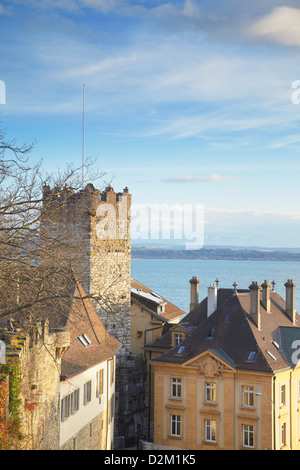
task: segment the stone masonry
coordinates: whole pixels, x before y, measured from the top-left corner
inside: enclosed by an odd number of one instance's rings
[[[107,331],[122,342],[121,354],[129,351],[130,343],[130,280],[131,260],[130,215],[131,197],[126,187],[123,193],[117,193],[109,186],[102,192],[89,183],[84,190],[77,192],[67,187],[62,190],[55,188],[51,191],[48,186],[44,186],[44,209],[42,231],[44,246],[48,245],[53,257],[53,247],[57,247],[58,257],[57,262],[71,265],[84,286],[87,293],[94,296],[94,304]]]
[[[126,187],[122,193],[116,193],[110,185],[103,191],[94,188],[93,184],[88,184],[84,189],[77,192],[68,187],[51,189],[45,185],[43,192],[43,219],[41,231],[45,254],[50,253],[50,260],[57,256],[56,262],[71,265],[87,293],[93,297],[95,307],[108,333],[117,338],[123,344],[118,353],[116,373],[117,377],[116,395],[115,440],[117,446],[125,444],[135,439],[147,417],[145,405],[145,367],[136,367],[141,362],[130,352],[131,267],[130,211],[131,207],[131,197]],[[125,396],[138,397],[129,403]],[[141,371],[137,378],[137,370]]]
[[[6,344],[6,355],[5,360],[6,364],[14,362],[20,366],[21,377],[19,417],[21,421],[21,434],[20,450],[50,450],[59,448],[59,431],[60,427],[59,396],[61,357],[68,348],[70,344],[69,332],[57,329],[49,331],[48,322],[40,321],[33,324],[28,322],[13,332],[0,328],[0,340]]]

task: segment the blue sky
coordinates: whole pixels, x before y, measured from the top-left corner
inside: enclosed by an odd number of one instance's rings
[[[69,162],[80,165],[82,156],[82,88],[85,83],[85,155],[97,158],[97,164],[118,192],[128,185],[135,204],[203,204],[205,212],[204,238],[205,244],[277,247],[299,247],[300,210],[299,205],[300,106],[295,81],[300,80],[300,1],[255,0],[250,2],[239,0],[64,0],[0,0],[0,80],[6,84],[6,102],[0,105],[0,121],[9,138],[15,138],[19,143],[37,140],[31,159],[42,159],[47,170],[62,168]]]

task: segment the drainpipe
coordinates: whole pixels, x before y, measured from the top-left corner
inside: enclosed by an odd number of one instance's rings
[[[234,449],[236,449],[235,444],[236,446],[236,377],[234,372]]]
[[[106,450],[108,450],[108,414],[109,392],[109,360],[106,361],[107,367],[106,366],[107,372],[106,376],[107,374],[106,380],[107,384],[106,401],[106,431],[105,429],[106,435]]]
[[[148,440],[150,440],[151,426],[151,398],[152,400],[151,388],[152,384],[151,379],[152,368],[151,363],[148,364],[149,370],[148,379],[149,377],[148,392],[149,402],[148,407],[149,405],[148,414]],[[149,361],[151,361],[152,353],[152,351],[150,351],[149,354]],[[153,437],[154,439],[154,436]]]
[[[273,378],[273,419],[274,423],[273,424],[274,428],[273,433],[274,431],[274,450],[276,450],[276,411],[275,409],[276,405],[276,401],[275,399],[276,395],[275,393],[276,389],[275,385],[276,377],[275,375]]]
[[[290,391],[289,410],[290,431],[290,449],[293,450],[293,417],[291,412],[292,408],[292,372],[290,372],[290,382],[289,387]]]

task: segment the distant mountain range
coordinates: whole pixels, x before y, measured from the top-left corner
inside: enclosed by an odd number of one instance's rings
[[[202,260],[236,260],[259,261],[300,261],[300,249],[280,249],[276,249],[256,248],[258,249],[235,247],[221,247],[215,248],[207,247],[197,250],[189,250],[177,248],[153,247],[144,247],[132,245],[132,259],[169,259]]]

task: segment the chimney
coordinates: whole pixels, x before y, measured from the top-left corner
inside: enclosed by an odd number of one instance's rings
[[[253,281],[251,285],[249,286],[250,292],[250,315],[258,329],[262,328],[261,327],[260,305],[260,291],[261,287],[258,283]]]
[[[293,323],[295,323],[296,314],[295,313],[295,288],[296,284],[294,283],[292,279],[288,279],[286,283],[284,284],[286,288],[286,313],[292,322]]]
[[[208,288],[207,307],[207,317],[209,317],[217,308],[217,290],[218,290],[215,284],[210,284],[210,285]]]
[[[199,284],[200,282],[196,276],[193,276],[191,280],[189,281],[191,285],[190,292],[190,311],[191,311],[197,306],[199,302],[198,297],[199,299]]]
[[[271,285],[266,279],[262,285],[262,303],[267,312],[269,312],[271,311],[270,294],[270,289]]]

